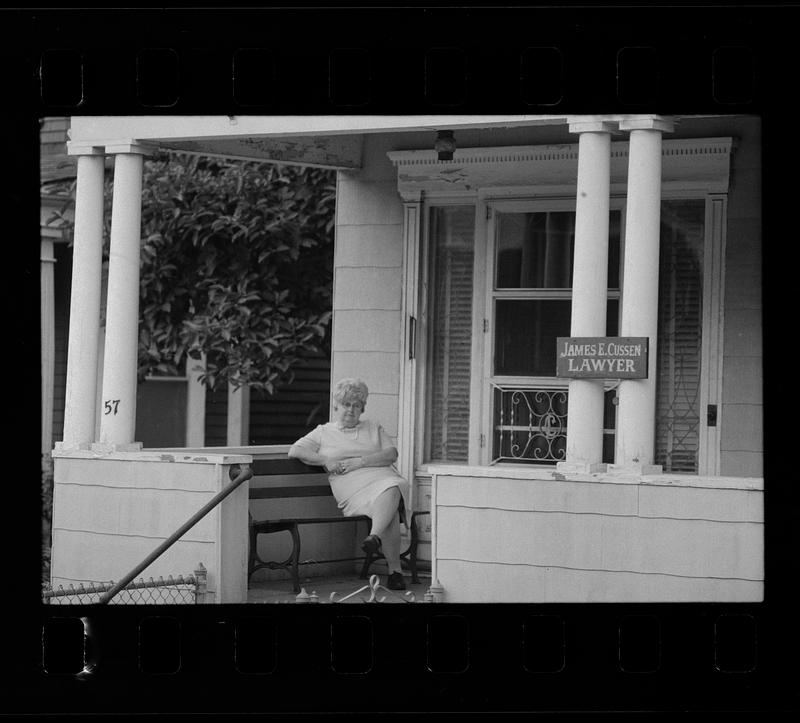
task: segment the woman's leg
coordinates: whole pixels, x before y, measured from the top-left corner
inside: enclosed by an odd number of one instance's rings
[[[382,548],[390,573],[396,571],[401,573],[400,552],[401,543],[400,538],[400,526],[398,512],[400,497],[400,490],[396,486],[386,490],[377,497],[373,505],[372,526],[370,533],[376,535],[381,538]]]
[[[400,531],[400,522],[396,513],[390,524],[384,531],[383,537],[381,536],[382,542],[381,549],[386,559],[389,573],[396,572],[402,572],[400,557],[401,546]]]

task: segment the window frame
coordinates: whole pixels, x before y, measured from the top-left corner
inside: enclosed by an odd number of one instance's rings
[[[435,155],[423,150],[389,152],[389,158],[399,171],[408,164],[430,165],[430,172],[424,178],[413,174],[398,178],[398,191],[404,203],[404,290],[401,304],[404,328],[401,346],[399,465],[416,486],[430,477],[429,463],[424,460],[426,426],[423,414],[427,397],[427,351],[426,334],[427,294],[427,255],[429,251],[429,207],[462,203],[475,206],[475,271],[473,305],[473,349],[470,394],[470,453],[464,467],[481,465],[485,455],[479,445],[480,436],[492,421],[484,422],[484,344],[482,324],[487,289],[485,264],[479,250],[487,250],[486,210],[491,205],[539,200],[549,203],[560,200],[574,205],[574,181],[563,185],[557,172],[577,157],[577,144],[571,144],[569,153],[559,148],[559,158],[553,162],[549,154],[540,158],[539,147],[466,149],[462,154],[468,173],[477,173],[471,185],[439,182]],[[730,160],[733,140],[729,137],[664,139],[661,200],[706,199],[702,345],[702,362],[707,372],[701,381],[701,412],[707,404],[717,404],[717,427],[701,426],[699,475],[719,475],[721,450],[720,433],[723,420],[722,385],[724,303],[724,271]],[[612,142],[612,170],[610,203],[622,203],[620,263],[624,268],[624,204],[627,199],[624,162],[626,142]],[[524,166],[537,173],[538,185],[526,185]],[[624,293],[624,276],[620,277],[620,295]],[[417,334],[410,333],[415,321]],[[550,154],[551,147],[540,148]]]
[[[475,218],[473,260],[472,337],[471,346],[471,364],[476,360],[476,349],[480,341],[476,338],[479,325],[476,321],[476,282],[475,275],[478,271],[477,240],[479,222],[479,209],[476,194],[458,194],[453,196],[439,195],[424,199],[421,217],[419,260],[416,345],[416,381],[417,397],[414,438],[414,467],[418,470],[431,462],[426,459],[429,443],[427,436],[431,414],[429,374],[429,342],[432,329],[430,319],[431,247],[432,240],[430,236],[431,212],[433,208],[456,206],[471,206],[475,208]],[[475,371],[472,365],[470,371],[470,428],[469,439],[473,441],[473,422],[475,418],[474,399]],[[473,444],[469,443],[470,457],[466,464],[475,464],[471,460]]]
[[[494,390],[496,386],[527,388],[531,386],[551,390],[569,389],[569,381],[552,376],[497,375],[492,373],[493,367],[495,319],[494,304],[497,299],[572,300],[572,288],[494,289],[494,278],[497,243],[497,213],[561,212],[570,211],[574,213],[576,208],[576,199],[562,196],[540,196],[528,198],[504,199],[500,197],[487,199],[485,246],[483,253],[485,273],[485,285],[483,291],[483,315],[482,327],[487,330],[481,334],[481,360],[482,374],[480,390],[481,398],[480,408],[488,413],[478,420],[477,445],[474,464],[485,466],[493,465],[491,443],[494,427]],[[620,195],[611,195],[608,212],[618,211],[620,215],[619,281],[621,285],[624,254],[626,197]],[[607,291],[607,299],[621,300],[621,288]],[[605,381],[603,391],[609,391],[616,385],[616,381]],[[527,462],[519,465],[552,468],[552,464],[539,464]],[[503,462],[504,467],[515,463]],[[617,311],[621,314],[621,303]]]
[[[472,205],[475,209],[472,327],[473,332],[469,423],[470,435],[469,454],[466,463],[447,462],[472,466],[491,466],[491,442],[493,426],[493,384],[509,387],[535,386],[548,389],[568,388],[568,381],[552,377],[536,377],[492,375],[494,317],[492,306],[496,298],[538,298],[571,299],[572,289],[506,289],[495,292],[493,283],[496,249],[496,213],[575,209],[575,199],[561,196],[515,197],[484,197],[474,194],[456,194],[451,196],[437,195],[422,202],[419,236],[418,312],[416,342],[416,406],[413,465],[423,475],[430,460],[426,459],[430,417],[428,362],[430,323],[428,316],[431,247],[430,216],[432,208],[459,205]],[[719,474],[720,456],[719,432],[721,419],[722,341],[722,296],[724,291],[722,269],[725,250],[725,231],[727,215],[727,194],[711,193],[703,189],[663,190],[662,200],[705,200],[706,218],[704,233],[704,272],[702,345],[701,412],[710,404],[717,404],[718,419],[716,428],[701,423],[698,475]],[[625,194],[615,193],[610,198],[610,210],[620,211],[620,288],[608,291],[608,298],[620,301],[624,292]],[[612,380],[604,384],[605,392],[613,389],[618,383]],[[525,467],[552,466],[524,463]],[[482,328],[485,318],[487,323],[486,333]]]

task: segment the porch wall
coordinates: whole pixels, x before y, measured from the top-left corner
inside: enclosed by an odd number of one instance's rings
[[[534,480],[523,470],[517,479],[494,471],[483,477],[448,472],[434,477],[434,573],[444,588],[447,602],[694,602],[760,601],[763,597],[763,496],[761,480],[678,478],[674,477],[617,479],[597,475],[567,479],[555,473]]]
[[[225,457],[181,460],[178,455],[138,453],[121,453],[103,457],[87,452],[54,454],[54,498],[52,540],[51,581],[53,586],[83,583],[117,581],[143,560],[229,482],[230,464],[249,462],[251,458]],[[244,483],[209,513],[137,577],[153,578],[191,574],[201,562],[208,570],[208,591],[216,602],[246,602],[248,484]]]

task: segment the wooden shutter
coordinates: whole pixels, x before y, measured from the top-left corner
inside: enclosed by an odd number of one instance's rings
[[[468,453],[472,322],[474,215],[473,206],[432,209],[431,247],[432,252],[431,316],[429,395],[429,460],[467,462]]]
[[[704,200],[670,201],[662,204],[657,362],[656,438],[655,461],[668,472],[697,473],[700,427],[702,301],[704,226]]]

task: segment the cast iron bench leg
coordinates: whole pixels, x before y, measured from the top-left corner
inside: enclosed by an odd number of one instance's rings
[[[417,572],[417,549],[418,537],[415,516],[412,515],[410,532],[411,536],[409,551],[410,549],[410,564],[412,580],[412,584],[419,584],[419,580]]]
[[[250,541],[249,545],[248,574],[248,582],[252,575],[256,562],[256,554],[257,534],[251,520],[249,527],[249,535]]]
[[[297,523],[293,523],[289,530],[292,537],[293,545],[291,560],[291,573],[295,594],[300,593],[299,568],[300,546],[301,544],[299,532]]]

